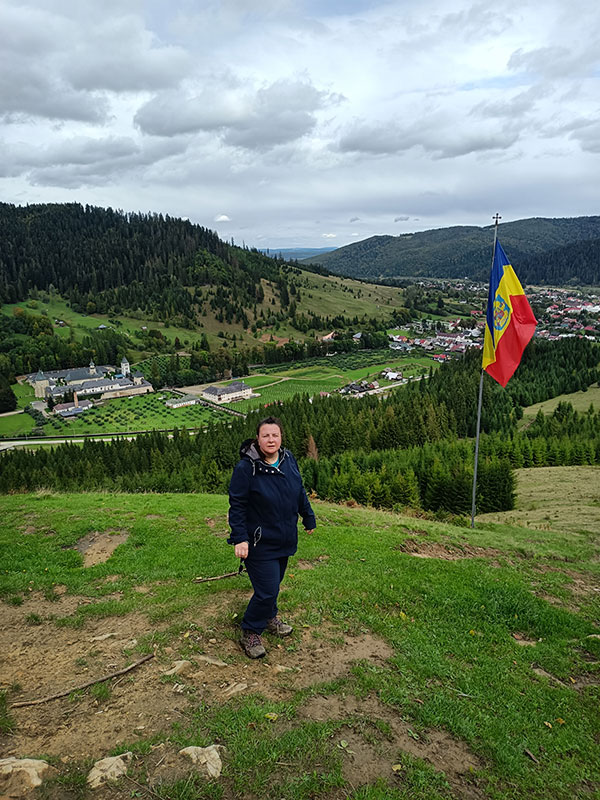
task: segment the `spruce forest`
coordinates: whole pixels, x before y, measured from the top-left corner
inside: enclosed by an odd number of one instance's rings
[[[256,423],[267,412],[281,417],[286,433],[286,444],[299,458],[307,489],[322,498],[400,510],[405,507],[447,514],[465,514],[470,509],[479,361],[477,353],[442,366],[427,379],[412,383],[382,399],[372,395],[356,403],[339,396],[312,398],[302,395],[239,419],[209,425],[204,434],[192,435],[181,429],[172,435],[154,432],[129,441],[86,441],[83,446],[68,443],[34,451],[16,450],[0,458],[0,492],[29,491],[46,488],[68,491],[226,492],[241,441],[253,435]],[[516,429],[523,407],[568,392],[584,390],[599,379],[597,345],[582,339],[567,339],[554,343],[534,341],[527,350],[518,374],[505,390],[486,377],[484,387],[481,446],[477,500],[479,513],[512,509],[515,497],[514,468],[600,463],[600,412],[592,407],[582,416],[563,403],[547,422],[542,414],[525,430]]]

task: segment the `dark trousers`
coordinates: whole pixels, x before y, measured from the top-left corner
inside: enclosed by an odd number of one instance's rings
[[[276,616],[278,611],[277,604],[277,598],[279,593],[280,585],[285,573],[289,557],[282,557],[270,560],[246,560],[245,565],[255,593],[250,600],[243,618],[241,625],[243,629],[252,631],[260,635],[264,632],[268,621]]]

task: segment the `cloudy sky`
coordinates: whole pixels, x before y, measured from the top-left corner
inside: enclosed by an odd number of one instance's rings
[[[597,215],[600,167],[600,19],[597,0],[507,0],[503,2],[459,0],[119,0],[0,0],[0,200],[14,203],[77,202],[182,216],[218,231],[221,237],[256,247],[339,246],[377,234],[397,234],[458,224],[488,225],[497,210],[506,221],[527,217]]]

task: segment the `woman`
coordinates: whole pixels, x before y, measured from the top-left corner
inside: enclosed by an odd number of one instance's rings
[[[256,439],[247,439],[240,448],[241,459],[234,469],[229,489],[230,507],[228,520],[232,531],[227,543],[235,545],[235,556],[243,559],[254,590],[241,624],[242,632],[240,644],[249,658],[259,658],[267,654],[260,637],[264,631],[280,636],[288,636],[293,628],[278,617],[277,598],[289,557],[296,552],[298,543],[297,524],[300,515],[307,533],[312,533],[316,526],[315,517],[306,494],[296,460],[290,451],[282,447],[282,424],[276,417],[269,417],[258,423]]]

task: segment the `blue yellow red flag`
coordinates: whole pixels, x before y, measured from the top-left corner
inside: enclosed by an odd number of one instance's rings
[[[524,350],[532,337],[537,323],[520,283],[499,242],[496,242],[489,288],[482,366],[501,386],[506,386],[519,364]]]

